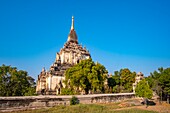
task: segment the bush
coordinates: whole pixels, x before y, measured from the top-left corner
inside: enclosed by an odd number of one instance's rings
[[[77,97],[73,96],[70,100],[70,105],[74,105],[79,104],[79,101]]]
[[[61,91],[61,95],[74,95],[76,93],[72,92],[74,91],[68,88],[62,88]]]

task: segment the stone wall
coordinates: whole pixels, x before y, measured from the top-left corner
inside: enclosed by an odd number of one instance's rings
[[[68,105],[70,104],[69,101],[72,96],[50,96],[44,95],[46,96],[34,96],[10,97],[0,97],[0,111],[4,111],[17,110],[21,109],[22,110],[29,109],[33,109],[47,107],[52,107],[58,105]],[[120,93],[116,94],[102,94],[84,95],[75,95],[79,100],[80,103],[84,104],[99,103],[103,103],[116,102],[121,101],[127,99],[134,98],[135,96],[135,94],[133,93]]]

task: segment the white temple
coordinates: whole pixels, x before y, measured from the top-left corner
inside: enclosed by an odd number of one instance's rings
[[[91,58],[89,51],[84,47],[84,49],[80,44],[79,46],[78,40],[78,36],[77,38],[76,32],[74,28],[74,17],[72,17],[72,23],[69,35],[68,36],[67,42],[64,44],[63,49],[62,47],[58,53],[56,53],[56,58],[54,62],[51,66],[49,70],[50,71],[47,71],[43,68],[41,72],[38,76],[37,85],[36,90],[37,94],[54,94],[52,95],[60,94],[62,86],[63,87],[65,87],[65,85],[63,82],[63,81],[65,78],[64,74],[65,70],[80,62],[80,61],[84,59],[88,59]]]

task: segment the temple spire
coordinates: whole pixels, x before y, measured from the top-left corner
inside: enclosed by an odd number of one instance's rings
[[[74,28],[74,16],[72,16],[72,21],[71,30],[75,29]]]
[[[70,32],[68,36],[68,40],[66,41],[71,42],[78,43],[78,39],[76,33],[76,31],[74,29],[74,16],[72,16],[72,21],[71,28]]]

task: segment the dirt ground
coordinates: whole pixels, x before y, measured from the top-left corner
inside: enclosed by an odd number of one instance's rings
[[[157,103],[155,104],[157,105],[152,106],[148,106],[146,109],[146,106],[136,106],[136,108],[147,110],[154,111],[156,111],[160,113],[170,113],[170,104],[164,103],[161,104]]]
[[[156,103],[156,105],[146,107],[145,105],[140,106],[136,106],[121,108],[116,109],[114,110],[119,110],[128,109],[135,108],[145,110],[151,111],[155,111],[161,113],[170,113],[170,104],[165,103],[159,104],[161,103]]]

